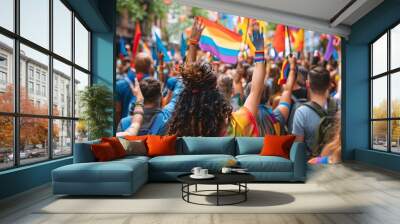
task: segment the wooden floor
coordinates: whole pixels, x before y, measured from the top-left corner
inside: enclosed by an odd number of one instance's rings
[[[0,223],[5,223],[9,224],[14,223],[40,224],[61,223],[79,223],[90,224],[94,223],[117,224],[127,224],[131,223],[144,224],[209,224],[218,224],[222,223],[233,224],[243,223],[246,224],[255,224],[266,223],[270,224],[279,223],[287,223],[291,224],[300,223],[308,224],[319,223],[359,223],[400,224],[400,174],[386,171],[357,163],[347,163],[343,164],[320,167],[315,167],[309,174],[308,183],[316,183],[333,192],[350,203],[353,201],[362,201],[368,205],[360,213],[354,214],[150,214],[41,214],[33,213],[36,209],[56,199],[51,193],[50,186],[43,186],[29,192],[27,192],[0,202]]]

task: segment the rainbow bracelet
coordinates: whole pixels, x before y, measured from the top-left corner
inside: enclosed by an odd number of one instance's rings
[[[265,63],[264,51],[256,51],[255,53],[254,62],[256,63],[258,62]]]

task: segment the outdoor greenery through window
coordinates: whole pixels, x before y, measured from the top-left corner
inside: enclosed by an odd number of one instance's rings
[[[0,166],[0,170],[8,169],[19,166],[71,155],[74,141],[87,140],[87,131],[84,123],[79,123],[79,94],[86,86],[90,85],[90,33],[85,25],[63,0],[2,0],[0,10]]]
[[[389,30],[372,43],[370,48],[371,54],[371,141],[372,149],[396,153],[400,153],[400,92],[398,88],[400,85],[400,24]]]

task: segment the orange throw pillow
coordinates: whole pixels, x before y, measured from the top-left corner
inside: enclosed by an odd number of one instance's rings
[[[176,155],[176,142],[177,136],[163,136],[149,135],[147,138],[148,156],[152,157],[166,155]]]
[[[266,135],[264,138],[264,144],[262,149],[260,153],[260,155],[265,156],[278,156],[283,157],[289,159],[290,151],[290,149],[296,137],[293,135],[285,135],[281,136],[271,135]]]
[[[114,151],[117,158],[121,158],[126,156],[126,151],[123,146],[120,142],[118,138],[116,137],[103,137],[101,140],[101,142],[105,142],[109,143]]]
[[[136,141],[138,140],[142,141],[146,141],[146,140],[148,136],[146,135],[142,135],[144,136],[125,136],[124,138],[127,140],[132,141]]]
[[[107,142],[103,142],[98,144],[93,144],[91,145],[91,149],[97,161],[101,162],[113,160],[117,158],[117,157],[113,148],[111,144]]]

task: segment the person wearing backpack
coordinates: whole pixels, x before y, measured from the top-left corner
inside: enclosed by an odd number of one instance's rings
[[[167,124],[173,113],[179,96],[183,89],[183,84],[180,78],[170,77],[166,82],[169,83],[168,81],[173,81],[174,85],[167,85],[168,91],[172,92],[171,98],[167,104],[163,107],[161,103],[162,99],[161,88],[161,84],[158,80],[151,78],[143,79],[139,84],[141,92],[143,94],[144,102],[136,102],[132,108],[136,108],[136,106],[141,106],[143,109],[142,115],[142,119],[138,133],[135,133],[135,135],[162,135],[166,134]],[[130,116],[128,116],[122,119],[118,127],[117,136],[132,135],[134,134],[126,132],[128,131],[134,122],[132,122],[135,112],[133,111]]]
[[[328,71],[322,66],[316,66],[310,70],[308,74],[307,86],[309,89],[309,101],[298,107],[294,113],[293,122],[292,134],[296,135],[296,141],[305,142],[307,149],[307,157],[314,157],[319,156],[324,146],[334,135],[334,130],[335,115],[338,110],[338,105],[336,100],[329,97],[330,79],[329,71]]]

